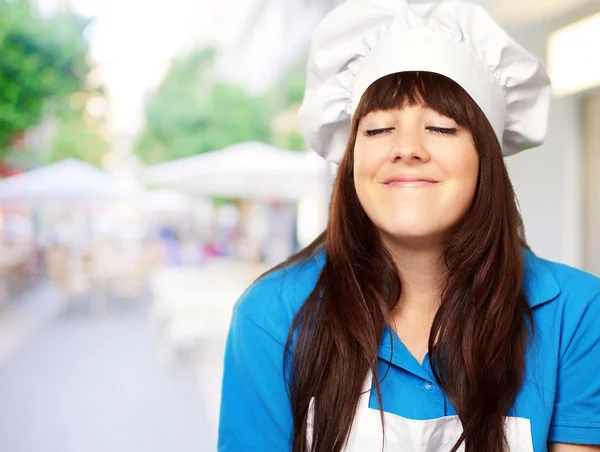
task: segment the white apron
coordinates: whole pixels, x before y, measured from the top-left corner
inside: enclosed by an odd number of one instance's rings
[[[462,433],[462,426],[457,416],[447,416],[435,419],[425,420],[417,420],[409,419],[390,413],[384,413],[385,431],[385,443],[384,452],[449,452]],[[354,421],[345,452],[381,452],[383,437],[380,414],[379,410],[369,408],[369,400],[372,383],[371,376],[366,379],[363,389],[364,393],[360,397]],[[534,452],[529,418],[505,417],[505,423],[506,433],[510,452]],[[307,427],[308,444],[312,443],[312,428],[314,403],[314,397],[310,402]],[[464,443],[458,450],[462,452],[464,448]]]

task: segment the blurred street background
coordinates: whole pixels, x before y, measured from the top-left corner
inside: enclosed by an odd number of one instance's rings
[[[335,170],[307,148],[295,118],[302,98],[311,32],[338,0],[0,0],[0,452],[120,452],[215,451],[223,349],[232,307],[247,286],[263,272],[311,242],[326,226],[329,193]],[[600,274],[600,58],[590,51],[600,40],[600,0],[479,0],[509,32],[547,64],[554,86],[548,138],[544,146],[506,160],[523,215],[529,244],[538,255]]]

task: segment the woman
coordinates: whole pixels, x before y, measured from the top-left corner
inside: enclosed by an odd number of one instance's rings
[[[219,437],[219,451],[301,452],[376,451],[530,451],[579,452],[600,450],[600,280],[583,272],[536,257],[526,246],[521,219],[502,157],[540,144],[545,134],[549,92],[549,79],[540,63],[505,34],[480,7],[456,1],[410,6],[400,0],[351,0],[334,10],[318,28],[311,50],[306,94],[299,119],[311,148],[339,164],[326,231],[306,249],[262,277],[246,291],[235,308],[226,350]]]

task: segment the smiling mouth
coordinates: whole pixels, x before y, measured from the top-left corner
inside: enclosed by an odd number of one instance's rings
[[[392,180],[383,184],[389,187],[402,188],[424,188],[433,187],[439,183],[437,181],[427,180],[405,180],[399,179],[397,180]]]

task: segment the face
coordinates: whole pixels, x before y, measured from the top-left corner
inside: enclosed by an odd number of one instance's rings
[[[416,105],[393,110],[381,110],[372,112],[360,120],[354,150],[354,180],[358,197],[366,213],[382,233],[383,238],[415,244],[440,243],[446,238],[451,227],[457,223],[469,209],[475,193],[478,177],[479,157],[469,130],[458,125],[456,121],[424,106]]]

